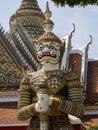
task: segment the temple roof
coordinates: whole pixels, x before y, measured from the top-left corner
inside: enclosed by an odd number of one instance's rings
[[[43,27],[44,15],[41,10],[39,6],[38,7],[38,3],[37,0],[22,0],[21,4],[17,11],[10,17],[10,26],[12,27],[16,24],[17,20],[26,30],[29,35],[30,33],[30,36],[34,39],[38,38],[44,31],[43,32]]]
[[[5,31],[1,25],[0,26],[0,53],[2,56],[0,60],[1,67],[0,80],[0,86],[2,87],[5,85],[12,86],[12,81],[14,84],[14,86],[19,86],[20,81],[21,77],[21,75],[22,67],[25,63],[31,71],[33,71],[37,70],[38,66],[40,65],[36,58],[36,50],[33,41],[37,40],[38,37],[43,33],[43,29],[42,25],[44,18],[44,16],[41,10],[38,5],[37,1],[33,0],[23,0],[19,8],[16,12],[10,19],[10,31],[8,32]],[[18,78],[15,77],[19,76],[18,77]],[[15,79],[12,78],[14,77]],[[7,75],[7,79],[6,77]],[[7,86],[6,87],[7,89]]]

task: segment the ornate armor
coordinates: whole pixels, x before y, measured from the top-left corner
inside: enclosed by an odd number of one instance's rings
[[[32,74],[28,79],[24,78],[22,79],[19,91],[20,95],[18,103],[19,112],[18,110],[18,116],[20,119],[21,120],[27,119],[30,117],[32,117],[30,122],[30,126],[28,127],[39,129],[39,113],[35,111],[35,109],[34,107],[37,100],[37,98],[36,94],[38,90],[44,86],[45,87],[49,89],[51,93],[50,95],[53,97],[53,101],[50,107],[48,112],[49,118],[49,123],[52,124],[48,126],[51,127],[49,126],[54,127],[50,129],[66,128],[67,127],[71,128],[71,125],[68,118],[68,114],[75,115],[73,116],[81,117],[83,114],[83,101],[82,96],[81,87],[80,83],[79,78],[75,73],[64,71],[66,70],[62,70],[56,71],[58,70],[52,71],[44,71],[40,70],[40,71],[32,73]]]

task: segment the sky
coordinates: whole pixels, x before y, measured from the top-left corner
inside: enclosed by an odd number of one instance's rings
[[[71,8],[67,6],[63,7],[58,7],[50,0],[38,0],[38,3],[43,12],[45,11],[46,1],[50,2],[49,3],[50,9],[52,12],[52,19],[55,25],[54,26],[53,32],[59,37],[61,38],[65,36],[71,31],[73,27],[72,23],[74,23],[76,28],[74,35],[73,33],[72,41],[72,45],[74,49],[79,49],[83,47],[90,39],[89,34],[91,34],[93,38],[92,44],[90,45],[89,52],[89,58],[96,58],[98,59],[98,23],[98,6],[86,6],[85,8],[77,6],[78,7]],[[21,3],[22,0],[0,0],[0,23],[7,32],[9,29],[9,20],[10,16],[12,16],[19,7]]]

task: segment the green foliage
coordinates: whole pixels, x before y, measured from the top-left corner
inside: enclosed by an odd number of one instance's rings
[[[92,5],[98,5],[98,0],[51,0],[58,6],[63,6],[67,5],[71,7],[78,6],[85,7],[83,6]]]
[[[98,125],[96,126],[92,126],[87,130],[98,130]]]

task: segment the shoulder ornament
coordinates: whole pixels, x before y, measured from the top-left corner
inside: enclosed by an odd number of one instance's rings
[[[73,87],[77,87],[81,86],[80,80],[79,76],[75,73],[71,72],[67,74],[66,75],[67,86]]]

